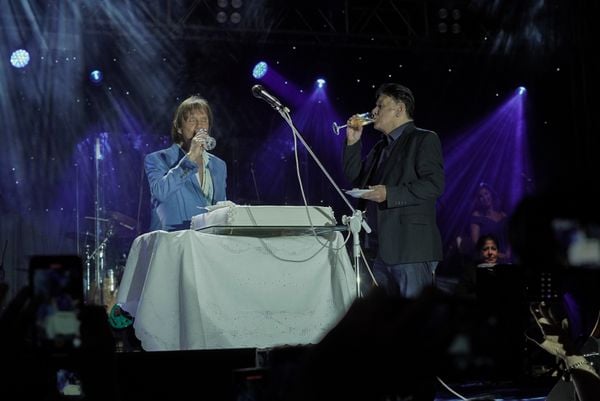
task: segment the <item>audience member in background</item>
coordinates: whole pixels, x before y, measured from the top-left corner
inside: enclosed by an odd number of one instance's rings
[[[456,330],[458,309],[445,294],[431,287],[427,287],[417,297],[409,299],[397,296],[389,296],[380,288],[375,289],[364,297],[356,300],[343,318],[321,341],[313,347],[301,362],[299,369],[285,374],[271,390],[273,396],[268,400],[289,401],[309,401],[331,400],[360,401],[411,400],[422,401],[435,399],[436,386],[435,378],[447,361],[447,350]]]
[[[171,135],[173,143],[170,147],[147,155],[145,159],[145,171],[149,182],[152,208],[150,230],[169,230],[190,228],[191,217],[207,211],[203,207],[226,200],[226,186],[227,170],[225,162],[207,151],[210,147],[210,141],[215,141],[209,135],[213,122],[212,111],[207,101],[199,96],[191,96],[183,101],[176,110],[171,129]]]
[[[476,267],[492,267],[499,263],[500,263],[499,252],[499,244],[497,239],[492,235],[488,234],[480,237],[477,243],[477,249],[479,253],[478,258],[479,263]]]
[[[455,291],[457,295],[471,298],[476,296],[476,269],[483,268],[493,267],[502,262],[500,261],[498,247],[498,241],[493,235],[484,235],[479,238],[476,247],[477,256],[475,258],[475,262],[465,265],[463,272]]]
[[[0,365],[0,399],[23,399],[52,400],[65,399],[59,393],[56,385],[61,375],[68,371],[77,372],[81,381],[80,386],[85,396],[77,399],[94,400],[116,400],[118,395],[115,362],[115,344],[103,305],[84,305],[79,313],[81,341],[80,348],[67,354],[53,355],[34,348],[32,337],[36,311],[39,300],[33,298],[29,286],[24,286],[6,306],[0,315],[0,354],[2,358]]]
[[[510,247],[508,242],[507,223],[507,214],[500,209],[500,201],[498,196],[494,190],[486,183],[480,183],[477,190],[474,209],[471,215],[470,221],[471,241],[476,244],[481,236],[488,234],[493,235],[497,240],[497,244],[499,248],[499,257],[507,261],[510,260]]]

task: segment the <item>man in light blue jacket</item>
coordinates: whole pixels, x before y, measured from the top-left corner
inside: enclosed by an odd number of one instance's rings
[[[209,136],[213,118],[211,108],[206,100],[198,96],[191,96],[182,102],[176,110],[171,130],[173,144],[168,148],[148,154],[145,158],[145,171],[150,185],[152,212],[150,230],[167,230],[188,229],[193,216],[207,211],[203,207],[226,200],[226,189],[227,167],[223,160],[208,152],[214,139]]]

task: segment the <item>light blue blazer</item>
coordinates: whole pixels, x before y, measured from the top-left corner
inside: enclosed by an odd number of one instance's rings
[[[171,147],[148,154],[145,158],[145,170],[150,189],[152,210],[150,229],[152,231],[160,229],[165,230],[185,229],[190,227],[191,218],[195,215],[206,212],[202,207],[226,200],[226,186],[227,170],[226,163],[221,159],[209,153],[208,168],[211,174],[214,190],[213,199],[207,199],[202,192],[197,178],[198,166],[188,158],[179,145],[173,143]]]

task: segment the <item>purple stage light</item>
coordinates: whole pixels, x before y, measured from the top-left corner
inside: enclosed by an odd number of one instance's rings
[[[520,86],[514,94],[489,115],[465,131],[451,142],[443,143],[446,175],[446,186],[444,194],[440,201],[440,222],[445,246],[458,236],[464,236],[468,231],[469,223],[478,186],[481,181],[488,183],[498,195],[502,210],[509,215],[522,198],[533,189],[534,181],[529,177],[530,165],[526,130],[525,111],[526,89]]]
[[[300,185],[298,180],[289,179],[298,175],[297,167],[309,203],[343,207],[341,199],[302,143],[297,141],[298,162],[296,162],[293,134],[286,122],[281,121],[265,142],[268,146],[257,147],[252,158],[256,164],[257,170],[266,172],[256,178],[256,185],[261,194],[261,202],[282,202],[286,204],[302,204],[303,200],[300,195]],[[339,122],[340,118],[327,98],[326,91],[316,87],[302,95],[298,93],[300,89],[294,85],[294,91],[290,90],[289,86],[274,84],[272,87],[274,91],[295,105],[293,119],[294,125],[331,176],[340,186],[347,187],[339,162],[345,142],[331,133],[331,125],[334,120]]]

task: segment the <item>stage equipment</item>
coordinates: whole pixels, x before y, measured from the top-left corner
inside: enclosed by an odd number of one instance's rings
[[[283,112],[289,114],[290,110],[286,107],[282,105],[282,104],[276,97],[271,94],[261,85],[254,85],[252,88],[252,92],[255,97],[265,100],[269,104],[281,114]]]
[[[340,134],[340,130],[348,126],[355,127],[364,126],[370,124],[374,122],[374,116],[369,112],[357,114],[353,116],[349,119],[347,124],[339,126],[335,121],[332,126],[332,127],[335,134],[338,135]]]
[[[84,232],[80,231],[79,216],[79,171],[77,171],[76,190],[76,212],[77,220],[76,231],[67,233],[67,237],[77,239],[77,253],[81,255],[84,262],[83,284],[84,288],[84,302],[92,304],[103,305],[110,309],[116,298],[116,294],[124,268],[124,251],[120,251],[124,243],[128,246],[137,233],[138,224],[137,220],[117,211],[106,211],[105,206],[105,198],[104,193],[106,186],[104,182],[104,151],[107,147],[106,142],[107,138],[101,134],[96,138],[94,145],[95,176],[94,187],[94,216],[85,216],[84,219],[93,225],[93,229],[88,229]],[[82,241],[84,246],[79,246]]]
[[[97,231],[102,233],[97,242],[97,236],[87,231],[77,237],[77,233],[67,233],[67,238],[78,238],[84,240],[84,272],[83,276],[84,284],[84,298],[87,303],[105,305],[109,311],[115,301],[118,288],[124,269],[126,256],[122,252],[122,247],[125,243],[129,243],[136,235],[137,221],[119,212],[109,211],[105,213],[109,218],[97,218],[86,215],[85,219],[92,220],[95,226],[99,221],[102,225]]]
[[[268,71],[268,65],[266,62],[262,61],[255,65],[253,69],[252,74],[255,79],[260,79],[264,77]]]
[[[29,62],[31,58],[29,53],[26,50],[22,49],[18,49],[11,54],[10,61],[11,65],[16,68],[23,68],[28,65]]]

